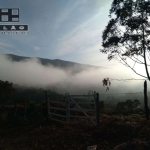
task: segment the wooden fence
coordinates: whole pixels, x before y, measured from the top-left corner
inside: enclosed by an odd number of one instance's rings
[[[67,93],[65,94],[63,99],[59,100],[52,99],[54,98],[46,92],[47,108],[48,114],[48,118],[51,120],[53,120],[61,122],[71,123],[75,123],[75,122],[80,124],[82,121],[82,124],[95,125],[97,125],[99,122],[99,93],[94,92],[94,94],[92,95],[69,95],[69,93]]]

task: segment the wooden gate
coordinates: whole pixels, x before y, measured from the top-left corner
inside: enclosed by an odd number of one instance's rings
[[[46,92],[47,103],[48,113],[48,118],[51,120],[53,120],[61,122],[71,123],[76,124],[74,123],[86,125],[97,125],[99,122],[99,93],[94,92],[94,94],[90,95],[69,95],[69,93],[67,93],[65,94],[63,99],[59,100],[56,100],[52,99],[51,95],[50,95]]]

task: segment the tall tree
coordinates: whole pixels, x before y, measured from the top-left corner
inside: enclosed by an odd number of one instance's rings
[[[109,14],[110,20],[108,24],[103,32],[102,39],[102,43],[103,49],[99,50],[103,53],[104,53],[108,54],[108,58],[109,60],[114,59],[118,60],[120,62],[124,65],[130,68],[137,74],[141,76],[150,80],[150,74],[149,76],[148,66],[150,66],[150,64],[148,64],[148,59],[150,62],[150,8],[150,1],[148,0],[113,0],[110,10]],[[146,75],[144,75],[140,72],[139,74],[135,68],[136,63],[137,64],[144,65],[146,71]],[[133,61],[133,64],[129,63],[128,62],[129,59]]]
[[[0,80],[0,103],[3,103],[10,100],[12,97],[15,90],[13,86],[13,83],[6,81],[5,82]]]

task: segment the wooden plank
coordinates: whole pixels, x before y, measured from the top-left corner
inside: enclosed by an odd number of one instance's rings
[[[59,122],[66,123],[68,122],[57,119],[52,118],[50,120],[58,121]]]
[[[90,122],[86,123],[88,122],[83,123],[79,122],[71,122],[68,124],[73,125],[80,125],[87,126],[91,126],[92,127],[97,125]]]
[[[89,119],[89,117],[85,116],[82,116],[70,115],[70,117],[75,118],[80,118]],[[90,116],[90,118],[94,119],[95,119],[95,116]]]
[[[76,102],[79,104],[86,104],[84,105],[91,104],[95,104],[95,102],[88,102],[84,101],[86,102]],[[74,102],[70,102],[70,104],[77,104]]]
[[[95,112],[95,109],[83,109],[84,111],[89,112]],[[69,109],[72,111],[82,111],[79,109]]]
[[[74,98],[77,97],[93,97],[95,95],[68,95]]]
[[[55,101],[50,101],[50,103],[54,103],[63,104],[65,105],[67,103],[63,102]]]
[[[50,113],[50,115],[54,116],[52,115],[57,116],[65,118],[67,117],[64,115],[62,115],[54,113]]]
[[[62,108],[56,107],[50,107],[50,109],[60,110],[65,111],[67,110]]]
[[[93,124],[96,124],[86,113],[76,102],[71,98],[73,97],[70,97],[72,101],[73,101],[77,104],[76,105],[84,114],[86,116],[90,119]]]

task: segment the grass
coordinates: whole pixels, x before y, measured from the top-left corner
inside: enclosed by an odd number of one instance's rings
[[[87,149],[87,146],[94,145],[96,144],[98,150],[112,150],[115,146],[124,142],[132,141],[134,139],[146,140],[150,140],[150,121],[146,121],[143,115],[138,115],[134,114],[127,116],[112,115],[110,116],[105,114],[101,114],[100,118],[100,122],[98,126],[88,126],[74,125],[64,124],[52,121],[44,121],[37,123],[28,124],[23,126],[14,127],[10,127],[6,126],[0,128],[0,149],[5,150],[62,150],[80,150]]]

